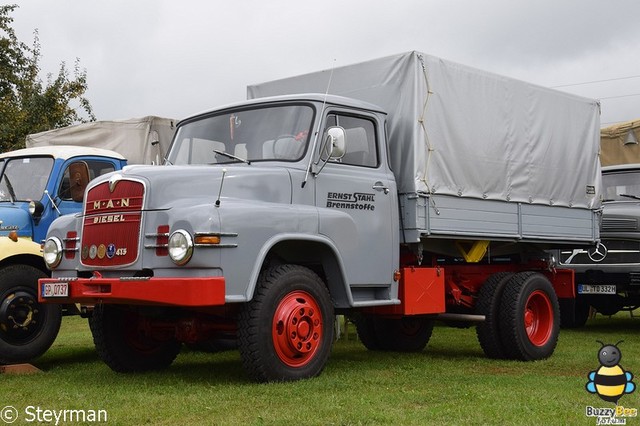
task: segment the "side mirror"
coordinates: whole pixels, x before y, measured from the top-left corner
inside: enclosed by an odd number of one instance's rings
[[[89,182],[89,169],[87,163],[83,161],[78,161],[69,165],[70,187],[70,192],[72,200],[76,202],[83,202],[84,192]]]
[[[327,129],[327,134],[325,144],[327,152],[327,156],[331,159],[338,159],[343,157],[346,151],[345,132],[344,128],[337,126],[335,127],[331,127]]]

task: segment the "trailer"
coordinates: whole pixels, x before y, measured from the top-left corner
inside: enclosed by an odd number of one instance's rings
[[[598,102],[495,75],[414,51],[330,70],[248,86],[248,100],[195,115],[179,122],[165,167],[132,166],[94,181],[88,189],[82,216],[58,219],[51,228],[43,250],[53,278],[40,280],[40,300],[44,303],[75,303],[94,308],[90,322],[98,354],[115,371],[127,372],[169,367],[184,343],[195,343],[227,334],[235,335],[247,374],[257,381],[297,380],[321,373],[332,349],[334,314],[345,314],[355,321],[360,339],[369,350],[420,351],[427,346],[436,319],[477,324],[479,342],[488,357],[527,360],[543,359],[553,354],[559,334],[559,300],[575,298],[573,270],[556,268],[546,249],[593,245],[599,238],[600,181],[599,144],[599,109]]]

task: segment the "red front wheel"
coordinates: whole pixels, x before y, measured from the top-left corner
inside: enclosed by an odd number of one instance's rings
[[[500,305],[500,332],[503,346],[509,359],[534,360],[548,358],[556,348],[559,332],[559,306],[555,292],[549,280],[542,274],[531,272],[524,272],[514,275],[505,286]]]
[[[333,340],[333,330],[334,312],[328,290],[320,278],[310,269],[297,265],[281,265],[264,270],[261,274],[252,300],[243,306],[238,321],[238,343],[244,367],[253,379],[261,382],[297,380],[317,376],[323,370],[330,353]]]
[[[274,348],[280,360],[289,367],[300,367],[310,362],[322,346],[322,338],[324,334],[324,323],[321,309],[315,298],[305,291],[293,291],[283,298],[276,308],[272,324],[272,333]]]

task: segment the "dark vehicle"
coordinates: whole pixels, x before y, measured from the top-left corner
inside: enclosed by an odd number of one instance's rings
[[[595,246],[588,249],[582,248],[572,250],[560,251],[558,260],[562,267],[569,267],[575,270],[576,296],[573,313],[569,307],[563,308],[562,325],[569,327],[579,327],[585,324],[591,307],[603,315],[612,315],[620,311],[632,311],[640,306],[640,164],[628,164],[603,167],[603,213],[601,227],[601,241]]]

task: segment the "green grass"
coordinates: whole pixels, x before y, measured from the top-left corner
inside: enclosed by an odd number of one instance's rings
[[[599,368],[597,339],[611,344],[623,339],[621,365],[636,376],[635,383],[640,386],[640,319],[621,314],[611,319],[598,317],[581,330],[562,330],[555,354],[548,360],[528,363],[485,359],[477,341],[474,328],[460,329],[437,326],[426,351],[415,354],[368,352],[357,340],[352,325],[347,339],[343,338],[335,344],[328,364],[319,378],[291,383],[256,384],[249,381],[242,368],[239,355],[235,350],[213,354],[184,350],[167,371],[127,375],[114,373],[96,357],[86,321],[77,317],[65,318],[60,335],[48,353],[34,363],[44,372],[30,375],[1,375],[0,408],[10,404],[17,409],[20,417],[14,424],[25,424],[25,409],[29,406],[52,410],[107,410],[109,425],[144,424],[163,425],[186,424],[382,425],[391,424],[462,424],[466,425],[501,424],[563,424],[596,425],[596,419],[585,417],[585,406],[614,407],[584,390],[588,373]],[[622,397],[620,405],[640,409],[640,391]],[[627,424],[640,424],[640,418],[628,419]]]

